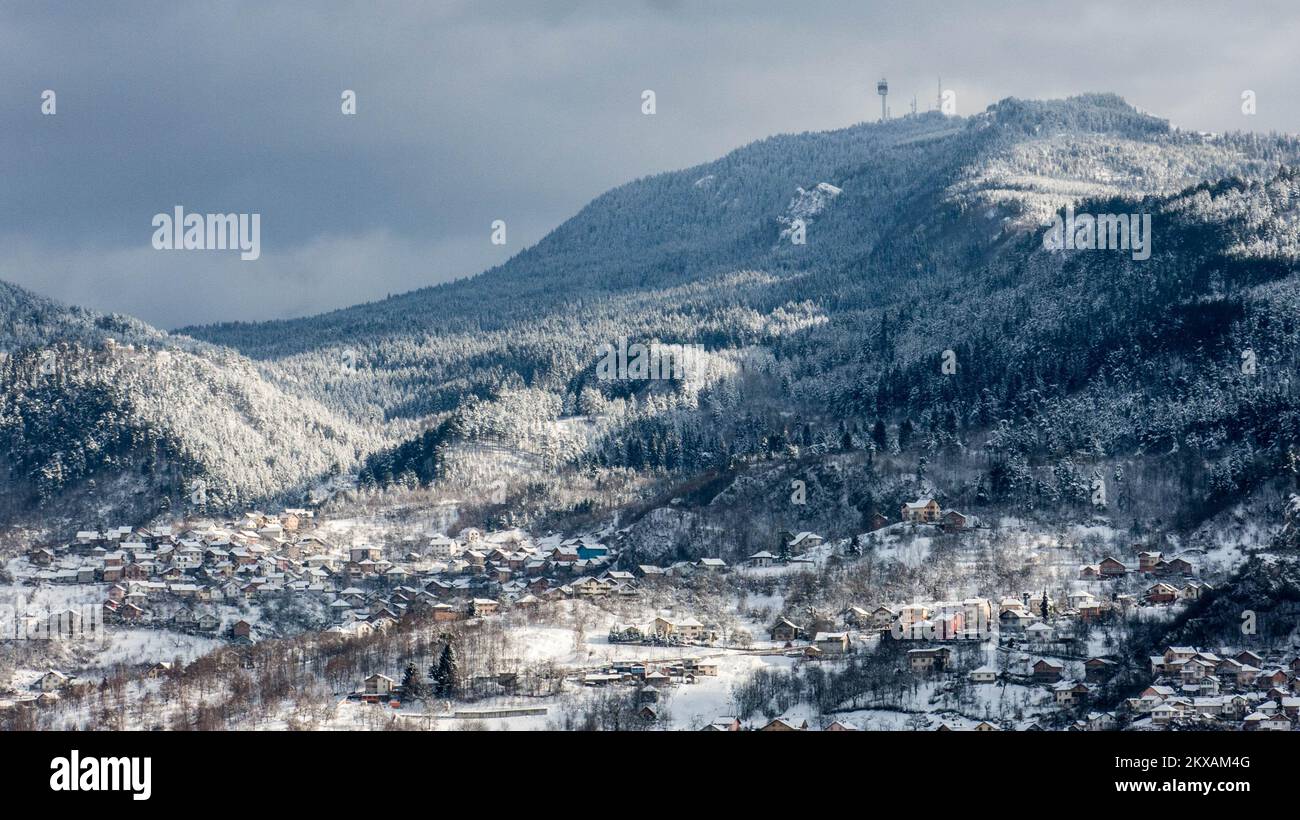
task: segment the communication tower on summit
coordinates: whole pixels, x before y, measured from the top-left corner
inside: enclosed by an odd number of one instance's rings
[[[877,91],[881,98],[881,121],[887,120],[888,116],[887,102],[888,86],[887,80],[882,77],[877,84]]]

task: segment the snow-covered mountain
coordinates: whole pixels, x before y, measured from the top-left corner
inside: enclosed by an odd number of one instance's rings
[[[362,460],[362,481],[379,485],[459,478],[530,480],[533,507],[614,508],[643,492],[628,475],[666,484],[728,473],[745,461],[800,448],[802,454],[877,446],[913,477],[942,464],[947,495],[966,505],[1086,505],[1091,477],[1147,479],[1174,519],[1192,502],[1220,505],[1267,482],[1291,439],[1292,398],[1275,377],[1245,380],[1239,358],[1249,349],[1269,375],[1295,365],[1296,181],[1283,167],[1300,159],[1300,141],[1284,136],[1206,135],[1179,131],[1108,94],[1057,101],[1006,100],[969,119],[929,114],[828,132],[773,136],[706,165],[638,180],[605,193],[534,246],[477,277],[301,320],[188,328],[169,336],[130,320],[47,306],[29,296],[7,299],[15,363],[50,345],[77,344],[71,383],[43,384],[26,372],[6,377],[4,397],[11,486],[49,487],[79,430],[133,431],[142,419],[166,453],[244,500],[301,491],[314,479]],[[1145,263],[1117,254],[1066,254],[1044,250],[1039,227],[1066,204],[1098,213],[1148,213],[1154,218],[1154,253]],[[671,382],[600,380],[595,371],[603,349],[622,340],[701,345],[709,374]],[[36,398],[59,404],[94,387],[107,408],[34,437],[15,409]],[[124,376],[101,350],[108,336],[119,346],[168,350],[181,362]],[[894,502],[845,490],[833,503],[794,514],[832,516]],[[805,220],[806,243],[788,241],[792,219]],[[1154,475],[1173,471],[1178,485],[1156,492]],[[946,350],[955,356],[955,374],[940,369]]]
[[[0,497],[7,522],[54,526],[70,518],[75,522],[131,520],[165,509],[222,509],[257,500],[300,496],[324,475],[350,470],[357,458],[383,442],[383,436],[304,397],[289,397],[252,362],[233,351],[162,332],[134,319],[64,307],[14,286],[0,282],[0,309],[6,320],[0,334],[0,436],[7,465],[0,477]]]

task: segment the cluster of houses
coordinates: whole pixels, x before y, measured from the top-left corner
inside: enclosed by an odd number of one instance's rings
[[[811,731],[807,721],[782,716],[772,719],[756,731],[776,732]],[[724,717],[704,727],[704,731],[743,731],[740,721],[733,717]],[[858,726],[846,720],[835,720],[824,727],[821,731],[862,731]]]
[[[1300,726],[1300,656],[1285,659],[1276,653],[1269,658],[1247,649],[1234,655],[1185,646],[1169,646],[1162,655],[1150,657],[1152,683],[1124,704],[1135,728],[1219,728],[1252,731],[1291,731]],[[1053,658],[1038,658],[1029,665],[1029,681],[1050,687],[1055,705],[1065,710],[1084,706],[1095,696],[1099,685],[1111,677],[1117,664],[1109,658],[1091,657],[1084,662],[1084,681],[1068,679],[1065,664]],[[1115,729],[1118,723],[1116,712],[1092,711],[1075,721],[1069,729],[1090,731]],[[951,651],[944,646],[915,651],[935,656],[936,660],[913,662],[940,670],[951,660]],[[991,664],[970,671],[967,678],[974,683],[994,683],[1003,675]]]
[[[780,564],[787,565],[813,565],[813,560],[807,555],[807,551],[824,544],[824,538],[817,533],[806,531],[795,534],[787,532],[782,533],[781,541],[784,545],[781,556],[765,550],[749,555],[745,560],[746,566],[761,568]]]
[[[1194,601],[1213,588],[1197,577],[1197,564],[1187,555],[1164,556],[1160,551],[1144,550],[1137,553],[1137,565],[1126,564],[1112,556],[1106,556],[1098,563],[1085,565],[1080,568],[1078,576],[1080,580],[1093,581],[1117,581],[1134,576],[1145,576],[1157,580],[1144,588],[1142,599],[1149,605],[1170,604],[1179,601]]]
[[[1232,655],[1225,652],[1212,652],[1189,646],[1170,646],[1162,655],[1150,657],[1152,683],[1127,703],[1135,714],[1149,719],[1154,727],[1186,725],[1225,725],[1251,731],[1292,731],[1300,720],[1300,656],[1286,660],[1280,655],[1263,656],[1248,649]]]
[[[853,634],[850,630],[838,631],[819,631],[811,632],[784,616],[777,619],[768,632],[772,640],[784,644],[792,653],[814,658],[824,656],[839,656],[851,652],[854,647]],[[794,648],[794,642],[806,640],[807,644],[798,648]]]
[[[254,512],[224,522],[192,521],[170,526],[79,531],[71,542],[31,550],[25,557],[30,571],[18,574],[27,584],[81,584],[106,586],[102,607],[106,623],[140,623],[199,633],[222,633],[236,639],[253,639],[255,619],[223,623],[218,604],[254,603],[285,595],[317,596],[335,630],[352,633],[387,628],[412,607],[427,607],[439,621],[496,614],[501,606],[529,606],[558,598],[637,596],[642,581],[664,574],[660,568],[642,567],[636,572],[614,570],[612,549],[590,538],[550,539],[541,546],[519,530],[488,533],[469,527],[453,538],[441,533],[384,545],[361,544],[344,547],[329,542],[309,510],[289,509],[278,515]],[[719,559],[701,559],[699,570],[713,570]]]
[[[971,526],[975,523],[972,518],[956,510],[943,510],[934,498],[923,497],[903,504],[900,509],[900,521],[906,523],[916,523],[933,524],[949,530],[962,530]]]
[[[901,505],[898,523],[909,524],[928,524],[949,532],[960,532],[980,525],[975,517],[953,509],[943,509],[935,499],[928,497],[923,497],[912,501],[908,501]],[[870,523],[870,530],[875,532],[894,523],[881,513],[873,513]]]
[[[1096,696],[1100,684],[1109,679],[1117,666],[1114,660],[1103,657],[1092,657],[1083,662],[1084,680],[1068,678],[1066,664],[1054,658],[1038,656],[1016,670],[1009,668],[1003,671],[991,663],[969,670],[965,676],[970,683],[980,685],[991,685],[1003,680],[1029,685],[1041,685],[1047,687],[1052,696],[1052,703],[1061,710],[1074,710],[1085,705]],[[910,670],[919,675],[954,671],[952,649],[943,645],[915,649],[908,652]],[[1101,731],[1113,729],[1117,726],[1116,713],[1107,711],[1092,711],[1075,720],[1068,728],[1075,731]],[[997,730],[997,726],[990,724],[980,731]],[[1021,728],[1031,729],[1043,728],[1035,723]]]
[[[652,645],[713,645],[718,639],[718,632],[716,628],[708,626],[693,617],[682,618],[658,616],[648,624],[628,624],[616,623],[610,628],[609,641],[613,643],[647,644]]]
[[[1196,599],[1213,588],[1209,584],[1189,576],[1196,572],[1196,566],[1185,556],[1167,557],[1155,551],[1142,551],[1133,569],[1110,557],[1084,568],[1083,579],[1117,579],[1132,573],[1169,579],[1155,583],[1141,596],[1128,592],[1078,589],[1053,597],[1047,590],[1024,592],[995,601],[980,597],[948,601],[916,602],[899,606],[847,607],[841,614],[843,625],[851,630],[890,634],[896,639],[937,641],[987,639],[995,635],[999,641],[1043,653],[1074,651],[1086,624],[1110,617],[1126,615],[1141,606]],[[818,641],[822,636],[796,623],[791,617],[782,617],[770,628],[771,639],[785,643],[801,640]],[[932,648],[914,650],[914,671],[927,672],[943,668],[943,657]],[[938,505],[917,505],[933,514]],[[1068,702],[1072,696],[1062,692],[1060,699]]]
[[[620,684],[632,684],[659,689],[681,683],[694,683],[698,677],[715,676],[719,673],[716,661],[699,657],[686,657],[675,660],[637,660],[617,661],[601,667],[581,672],[574,680],[589,688]]]
[[[898,640],[964,640],[987,639],[997,634],[1004,643],[1012,641],[1044,649],[1072,643],[1076,638],[1079,625],[1137,605],[1132,596],[1120,596],[1104,602],[1088,591],[1071,592],[1061,601],[1043,592],[1024,592],[1018,597],[1009,597],[996,601],[981,597],[949,601],[916,602],[898,606],[881,605],[871,609],[851,605],[840,613],[843,625],[850,630],[874,633],[890,633]],[[791,617],[783,616],[772,625],[769,633],[773,641],[785,642],[815,639],[811,630],[794,622]]]
[[[51,668],[37,678],[31,686],[32,693],[14,699],[14,705],[23,705],[52,706],[58,703],[61,690],[82,683],[74,676]]]
[[[966,679],[974,685],[994,684],[1003,679],[1026,685],[1047,686],[1057,707],[1070,711],[1088,703],[1117,668],[1113,659],[1092,656],[1083,662],[1083,680],[1069,678],[1066,664],[1053,656],[1074,654],[1079,649],[1080,625],[1116,609],[1138,605],[1132,597],[1103,603],[1087,592],[1074,592],[1059,601],[1044,591],[996,600],[976,597],[957,601],[938,601],[872,609],[850,606],[841,613],[845,632],[810,631],[784,616],[777,619],[770,631],[771,638],[792,648],[795,641],[808,642],[797,650],[806,657],[836,656],[851,651],[855,635],[888,633],[898,640],[916,640],[918,645],[906,653],[907,669],[918,677],[956,673],[954,647],[943,642],[970,640],[993,640],[1009,649],[1030,652],[1014,671],[989,664],[965,672]],[[1117,723],[1113,712],[1092,712],[1080,718],[1069,728],[1087,731],[1113,729]]]

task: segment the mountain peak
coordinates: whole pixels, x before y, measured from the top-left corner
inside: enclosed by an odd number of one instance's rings
[[[1091,132],[1114,133],[1132,137],[1150,137],[1168,133],[1171,128],[1167,120],[1140,111],[1115,93],[1086,93],[1062,99],[1037,100],[1008,97],[988,107],[985,112],[972,118],[976,123],[995,123],[1001,127],[1016,128],[1037,133],[1044,131]]]

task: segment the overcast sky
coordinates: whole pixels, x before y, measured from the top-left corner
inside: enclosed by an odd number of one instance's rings
[[[879,116],[874,81],[889,77],[893,113],[933,106],[938,78],[957,95],[958,113],[971,114],[1006,96],[1045,98],[1108,90],[1187,129],[1300,132],[1300,14],[1293,2],[1255,3],[1222,10],[1204,3],[884,2],[639,2],[559,0],[335,4],[170,2],[3,4],[0,15],[0,277],[66,302],[136,315],[165,329],[199,322],[303,316],[479,272],[534,242],[604,190],[637,177],[700,163],[772,133],[836,128]],[[177,205],[193,211],[261,213],[261,259],[248,262],[229,252],[153,250],[151,218]],[[345,88],[357,92],[357,116],[343,116],[339,96]],[[490,244],[490,225],[506,220],[508,245]],[[1257,115],[1241,114],[1242,90],[1257,92]],[[41,115],[41,92],[57,92],[57,114]],[[644,88],[658,95],[655,116],[640,113]]]

